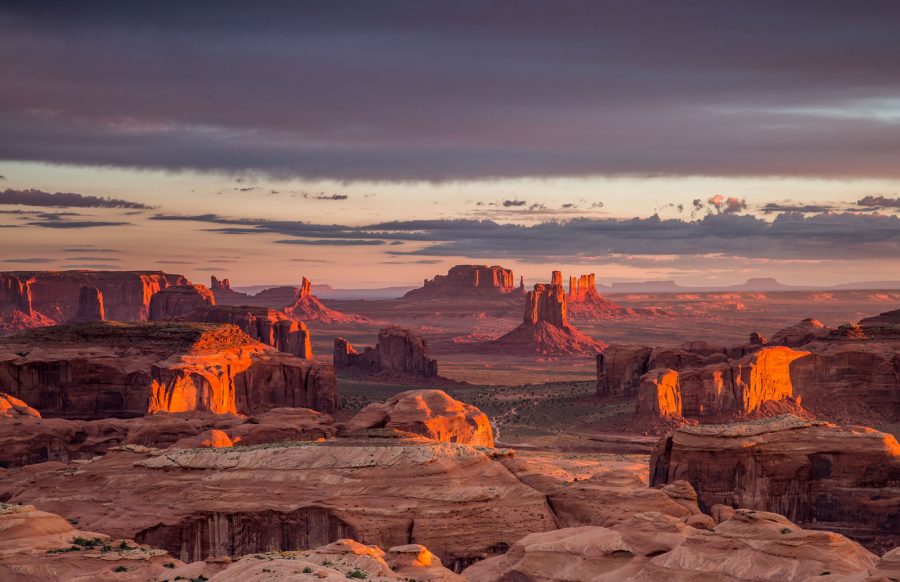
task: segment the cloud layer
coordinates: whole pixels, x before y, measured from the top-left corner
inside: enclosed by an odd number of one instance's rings
[[[497,177],[618,174],[900,177],[900,105],[900,53],[896,39],[900,2],[872,0],[864,7],[838,0],[729,2],[697,0],[676,3],[506,0],[476,3],[398,1],[392,2],[273,2],[265,6],[227,2],[154,2],[139,6],[114,2],[18,3],[0,9],[0,79],[0,159],[180,170],[259,171],[274,175],[355,180],[449,180]]]
[[[113,198],[62,192],[50,193],[35,189],[20,190],[6,189],[0,192],[0,205],[20,205],[38,207],[71,208],[109,208],[132,209],[151,209],[152,207],[144,204]]]

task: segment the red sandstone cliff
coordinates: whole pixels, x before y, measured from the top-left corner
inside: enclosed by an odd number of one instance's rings
[[[499,266],[475,265],[458,265],[451,268],[446,275],[436,275],[433,279],[424,281],[423,287],[409,291],[404,297],[410,299],[443,297],[450,298],[470,296],[489,296],[506,295],[520,290],[515,285],[513,271]]]
[[[130,417],[156,412],[207,411],[221,413],[252,413],[276,407],[305,407],[330,413],[338,407],[333,366],[318,364],[276,351],[253,340],[235,326],[190,323],[136,324],[95,323],[34,330],[0,341],[0,384],[9,394],[26,402],[46,416],[89,419],[109,417]]]
[[[488,343],[487,348],[513,354],[537,354],[560,355],[594,354],[606,345],[581,332],[568,322],[567,296],[562,286],[561,272],[554,270],[551,284],[536,284],[533,290],[526,295],[526,299],[522,325],[498,339]]]
[[[366,347],[361,353],[343,338],[335,338],[333,361],[335,366],[341,368],[352,367],[392,373],[409,374],[427,377],[436,377],[438,373],[436,360],[427,357],[427,343],[422,337],[412,334],[409,330],[395,326],[391,326],[380,330],[376,347]]]
[[[204,306],[179,319],[183,321],[193,321],[207,323],[229,323],[237,326],[255,340],[274,347],[278,350],[306,359],[312,359],[311,337],[309,330],[305,323],[293,320],[283,313],[268,308],[247,306]]]
[[[0,273],[0,334],[15,331],[54,324],[51,319],[37,312],[33,307],[31,284],[32,278],[25,276],[21,276],[11,273]]]
[[[104,299],[100,290],[95,287],[82,287],[80,291],[77,311],[75,316],[69,323],[82,323],[98,321],[105,321],[105,314]]]
[[[202,307],[215,305],[215,297],[212,291],[201,285],[178,285],[166,288],[154,294],[151,298],[148,319],[152,321],[163,321],[176,319],[189,314]]]

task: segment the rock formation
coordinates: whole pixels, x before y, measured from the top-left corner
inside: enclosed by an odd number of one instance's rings
[[[254,413],[276,407],[305,407],[327,412],[335,411],[337,404],[334,370],[332,366],[318,364],[276,351],[255,341],[235,326],[178,322],[161,324],[144,323],[122,324],[99,323],[36,329],[0,341],[0,384],[9,394],[26,402],[46,416],[87,419],[140,416],[149,412],[210,411],[220,413]]]
[[[346,323],[363,321],[364,319],[358,316],[346,314],[326,307],[318,298],[311,293],[311,284],[307,278],[303,277],[301,286],[298,290],[294,302],[284,308],[284,313],[298,321],[308,321],[324,323]]]
[[[532,534],[519,541],[504,555],[480,562],[466,569],[462,575],[470,582],[495,582],[501,580],[563,580],[570,582],[684,580],[754,580],[758,581],[815,580],[822,576],[839,577],[844,580],[876,571],[883,561],[859,545],[838,534],[805,530],[779,515],[751,510],[738,510],[732,517],[709,531],[692,527],[675,518],[650,512],[637,514],[624,523],[610,527],[576,527]]]
[[[78,306],[75,317],[68,323],[83,323],[99,321],[105,321],[105,312],[103,295],[100,290],[95,287],[82,287],[80,291]]]
[[[202,412],[157,414],[136,418],[125,419],[113,418],[87,421],[56,418],[41,418],[40,414],[19,400],[0,392],[0,467],[13,467],[53,461],[67,463],[80,460],[88,460],[118,446],[133,445],[160,448],[174,447],[179,448],[211,446],[216,437],[220,444],[229,441],[233,444],[250,445],[288,441],[311,441],[334,436],[337,431],[330,416],[303,408],[277,408],[248,418],[227,414],[220,415]]]
[[[679,375],[677,371],[669,369],[655,369],[642,376],[640,385],[637,394],[637,400],[636,415],[645,416],[652,419],[667,417],[681,418],[683,414],[682,392],[679,381]]]
[[[488,447],[494,447],[493,433],[487,416],[476,407],[456,400],[441,390],[423,389],[399,393],[383,403],[373,403],[363,409],[346,424],[345,429],[349,432],[378,428],[388,428],[418,434],[437,441]]]
[[[651,461],[651,485],[661,485],[678,480],[688,480],[697,492],[701,509],[708,510],[717,504],[776,512],[804,526],[837,531],[878,549],[889,549],[900,543],[900,447],[894,437],[868,428],[839,426],[818,421],[806,421],[790,415],[732,424],[680,428],[661,439]]]
[[[769,343],[773,345],[782,345],[790,347],[799,347],[817,339],[823,338],[827,336],[830,330],[819,321],[811,318],[780,330],[771,336]]]
[[[470,296],[500,296],[507,295],[516,291],[513,272],[500,266],[474,265],[458,265],[451,268],[446,275],[436,275],[432,280],[425,279],[423,287],[409,291],[404,297],[408,299],[439,298],[454,298]]]
[[[862,332],[865,338],[876,340],[900,340],[900,309],[883,313],[877,316],[866,318],[858,322],[858,326]]]
[[[49,325],[53,325],[54,321],[33,309],[31,287],[31,279],[27,277],[21,277],[11,273],[0,273],[0,334]]]
[[[278,350],[306,359],[312,359],[311,335],[305,323],[293,320],[285,314],[269,308],[246,306],[205,306],[179,319],[183,321],[193,321],[207,323],[229,323],[237,326],[255,340],[274,347]]]
[[[333,362],[337,368],[356,368],[395,374],[408,374],[430,378],[438,376],[437,361],[427,357],[427,343],[423,337],[412,334],[409,330],[395,326],[380,329],[376,347],[366,347],[361,353],[343,338],[335,338]]]
[[[183,276],[155,271],[31,271],[0,273],[0,281],[15,279],[26,283],[31,295],[32,309],[56,323],[70,321],[77,313],[82,287],[95,288],[102,294],[106,319],[118,321],[138,321],[148,319],[150,297],[158,291],[172,285],[190,284]],[[0,288],[5,288],[8,283],[3,283]]]
[[[148,320],[153,321],[164,321],[173,320],[190,314],[203,307],[215,305],[215,297],[212,291],[202,285],[178,285],[171,286],[156,293],[151,297]]]
[[[26,471],[0,471],[0,497],[14,503],[32,503],[39,499],[43,509],[78,519],[81,526],[168,550],[186,562],[213,556],[240,556],[250,553],[315,547],[345,538],[389,548],[413,543],[428,546],[448,567],[458,570],[477,560],[501,553],[527,534],[557,527],[545,495],[523,484],[496,459],[504,454],[453,443],[440,443],[381,429],[380,433],[313,443],[289,443],[217,449],[173,449],[158,451],[127,447],[112,451],[73,472],[58,471],[59,464],[33,465]],[[91,503],[83,501],[90,490]]]
[[[561,272],[554,270],[551,284],[536,284],[533,290],[527,293],[522,325],[485,346],[490,349],[515,354],[573,355],[594,354],[606,345],[581,332],[568,322],[567,296],[562,286]]]

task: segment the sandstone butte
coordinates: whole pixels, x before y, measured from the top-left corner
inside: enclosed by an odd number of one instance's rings
[[[439,442],[447,442],[487,447],[494,447],[493,432],[487,415],[475,407],[452,398],[442,390],[423,389],[404,392],[396,395],[381,403],[374,403],[367,406],[345,424],[344,430],[350,433],[371,429],[386,428],[417,434]]]
[[[375,347],[365,347],[361,353],[346,340],[339,337],[334,339],[333,362],[336,368],[353,368],[391,374],[412,375],[428,378],[438,377],[438,369],[436,360],[427,357],[427,343],[425,339],[412,333],[407,329],[396,326],[389,326],[379,331],[378,341]]]
[[[513,271],[499,266],[475,265],[456,265],[450,269],[446,275],[437,275],[432,279],[425,279],[423,287],[406,292],[405,299],[415,299],[475,297],[505,296],[514,293],[524,293],[524,282],[520,281],[519,287],[515,285]]]
[[[223,557],[185,564],[164,550],[130,540],[111,538],[105,534],[77,530],[61,516],[41,511],[29,505],[0,504],[0,530],[5,534],[0,540],[0,580],[26,580],[30,579],[95,581],[136,580],[215,580],[219,582],[264,582],[272,579],[346,581],[351,571],[355,577],[380,582],[417,580],[423,582],[465,582],[463,578],[443,566],[440,559],[422,545],[406,544],[384,550],[345,538],[311,550],[251,554],[236,561]]]
[[[171,285],[184,285],[190,283],[182,276],[156,271],[17,271],[13,272],[0,272],[0,331],[14,331],[69,321],[77,315],[83,286],[97,289],[101,295],[106,319],[121,321],[138,321],[147,320],[151,295]]]
[[[311,282],[303,276],[301,286],[298,290],[294,301],[284,308],[284,313],[297,321],[309,321],[321,323],[348,323],[366,321],[363,317],[344,313],[326,307],[311,291]]]
[[[567,295],[563,288],[561,272],[553,271],[551,284],[536,284],[533,290],[527,293],[522,324],[507,334],[486,344],[479,344],[479,348],[485,348],[495,351],[517,355],[539,354],[546,355],[574,355],[595,354],[607,345],[588,336],[573,326],[568,320]]]
[[[569,277],[567,300],[569,312],[581,319],[600,319],[615,316],[632,316],[642,314],[651,314],[650,310],[638,308],[623,308],[598,293],[596,285],[596,277],[594,273]]]
[[[305,407],[330,413],[337,408],[335,368],[285,354],[255,341],[235,326],[178,322],[166,323],[117,323],[103,322],[31,330],[0,340],[0,384],[7,393],[26,402],[46,416],[79,419],[141,416],[148,413],[202,411],[221,413],[255,413],[278,407]]]
[[[661,439],[651,461],[651,485],[661,485],[679,480],[688,480],[697,492],[701,508],[707,511],[717,504],[776,512],[802,525],[837,531],[882,550],[900,545],[900,448],[894,436],[863,427],[847,427],[785,415],[768,419],[723,425],[685,426]]]
[[[732,347],[713,346],[705,342],[688,342],[677,348],[657,348],[629,345],[611,345],[597,356],[597,394],[602,397],[634,398],[641,416],[666,415],[717,421],[736,415],[795,408],[802,413],[799,403],[814,414],[843,423],[891,423],[900,418],[900,310],[885,313],[833,330],[809,319],[778,332],[766,343],[756,333],[748,344]]]
[[[205,323],[234,324],[255,340],[287,353],[306,359],[312,359],[311,335],[306,324],[292,319],[283,313],[270,308],[249,306],[221,306],[213,304],[215,300],[211,293],[202,286],[173,286],[159,292],[151,298],[150,321],[183,321]]]

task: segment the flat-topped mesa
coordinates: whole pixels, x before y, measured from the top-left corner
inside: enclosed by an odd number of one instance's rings
[[[0,341],[0,385],[12,396],[20,399],[37,409],[45,416],[84,419],[140,416],[148,413],[201,411],[251,414],[277,407],[305,407],[332,413],[337,407],[335,376],[333,366],[319,364],[277,351],[254,340],[236,326],[181,322],[124,324],[97,322],[31,330]]]
[[[151,298],[148,319],[152,321],[162,321],[173,320],[190,314],[203,307],[215,305],[215,296],[211,290],[202,285],[178,285],[166,288],[154,294]]]
[[[85,286],[80,289],[78,309],[75,316],[69,323],[82,323],[100,321],[105,321],[105,316],[104,299],[102,293],[98,288]]]
[[[896,527],[900,516],[900,446],[893,436],[864,427],[847,427],[785,415],[755,421],[679,428],[661,439],[651,459],[650,472],[651,487],[685,479],[696,489],[701,509],[708,511],[716,504],[778,513],[801,525],[837,531],[857,540],[874,549],[888,549],[900,544],[900,530]]]
[[[361,317],[344,313],[327,307],[311,292],[311,284],[309,279],[303,276],[301,285],[298,289],[294,302],[284,308],[284,313],[291,318],[300,321],[313,321],[323,323],[344,323],[362,321]]]
[[[207,305],[198,308],[190,314],[180,317],[180,321],[193,321],[207,323],[226,323],[236,325],[255,340],[273,347],[282,352],[289,353],[305,359],[312,359],[311,336],[307,324],[292,319],[283,313],[271,308],[248,306],[211,306]]]
[[[431,280],[425,279],[423,287],[409,291],[404,297],[408,298],[452,297],[471,296],[500,296],[510,294],[517,290],[512,270],[500,266],[474,265],[457,265],[449,269],[447,275],[437,275]]]
[[[110,320],[123,321],[142,321],[148,318],[150,297],[156,292],[172,285],[190,284],[184,276],[155,271],[23,271],[0,273],[0,280],[10,276],[28,281],[33,311],[57,323],[66,322],[76,316],[82,287],[92,287],[99,290],[104,300],[105,317]]]
[[[436,360],[427,357],[427,343],[424,338],[413,334],[409,330],[395,326],[390,326],[380,330],[376,347],[365,347],[361,353],[343,338],[335,338],[333,362],[337,368],[367,368],[382,372],[415,375],[429,378],[438,376],[438,369]]]

